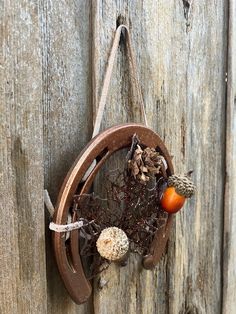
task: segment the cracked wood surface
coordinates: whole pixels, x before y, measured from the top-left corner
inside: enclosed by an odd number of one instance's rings
[[[227,136],[225,214],[223,208],[225,165],[225,117],[226,93],[225,80],[227,48],[227,7],[224,1],[184,1],[146,0],[134,1],[120,0],[66,1],[23,1],[1,0],[0,5],[0,14],[2,25],[0,32],[1,47],[0,62],[1,85],[0,182],[2,235],[4,240],[0,242],[1,287],[0,302],[0,312],[4,314],[15,313],[66,313],[70,314],[155,313],[163,314],[168,313],[221,313],[222,304],[224,314],[233,312],[235,305],[235,232],[233,211],[235,195],[235,170],[235,143],[234,139],[235,119],[235,76],[228,70],[229,82],[227,104]],[[51,249],[50,235],[47,229],[49,218],[46,213],[46,227],[44,231],[43,186],[48,189],[54,203],[63,180],[73,161],[90,138],[92,131],[92,116],[94,117],[117,19],[122,20],[130,27],[147,115],[150,126],[159,133],[173,155],[176,172],[184,172],[194,168],[193,179],[198,187],[198,193],[176,217],[167,253],[154,271],[143,270],[138,259],[131,254],[127,267],[119,269],[115,265],[100,275],[100,279],[108,284],[98,290],[98,278],[94,283],[94,293],[87,305],[78,306],[73,303],[67,293],[58,274]],[[133,101],[129,84],[128,65],[122,44],[120,45],[103,123],[103,128],[122,122],[140,121],[140,112]],[[232,18],[235,14],[235,0],[230,0],[231,24],[231,65],[235,70],[235,63],[232,52],[235,48],[235,23]],[[225,229],[223,242],[223,224]]]

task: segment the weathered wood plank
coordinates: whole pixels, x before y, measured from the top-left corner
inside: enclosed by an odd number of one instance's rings
[[[34,313],[47,313],[46,293],[46,272],[44,234],[43,185],[43,143],[41,102],[42,84],[42,70],[40,44],[41,40],[38,3],[34,1],[17,1],[5,0],[0,2],[0,17],[1,21],[0,36],[1,45],[0,62],[0,162],[0,204],[1,226],[0,257],[0,310],[1,314]]]
[[[45,176],[45,188],[47,188],[52,199],[55,205],[56,198],[64,178],[71,165],[87,141],[90,139],[92,127],[91,84],[90,30],[90,5],[89,1],[69,1],[65,2],[57,1],[44,1],[42,9],[43,57],[43,97],[44,119],[44,154]],[[47,239],[47,261],[48,295],[48,313],[90,313],[90,303],[84,306],[79,306],[73,303],[65,289],[57,270],[57,267],[53,256],[52,247],[50,240],[50,234],[47,229],[46,233]],[[47,218],[46,224],[50,223]]]
[[[3,239],[0,243],[1,286],[0,313],[93,313],[92,299],[86,306],[76,306],[67,295],[57,271],[51,247],[47,216],[46,223],[47,253],[47,277],[45,273],[43,191],[43,138],[44,146],[45,184],[54,202],[63,179],[71,164],[90,137],[92,129],[92,104],[95,113],[106,63],[118,17],[123,16],[125,22],[130,26],[137,57],[140,78],[150,125],[158,131],[175,157],[176,171],[182,172],[194,167],[194,179],[198,186],[198,195],[190,201],[183,212],[177,215],[167,255],[153,272],[141,269],[139,259],[132,255],[126,268],[119,269],[114,265],[100,276],[109,283],[100,291],[94,283],[94,313],[220,313],[222,300],[222,266],[224,266],[223,281],[223,314],[233,312],[235,305],[235,215],[233,211],[235,198],[235,85],[235,62],[231,53],[235,48],[235,21],[231,18],[236,15],[235,0],[230,0],[230,31],[227,109],[227,171],[225,193],[224,236],[224,265],[222,265],[223,197],[224,163],[225,91],[227,8],[224,1],[167,1],[163,0],[129,1],[124,0],[108,1],[92,0],[93,48],[91,44],[91,10],[89,1],[64,2],[54,1],[21,1],[2,0],[0,4],[0,16],[3,23],[0,32],[1,47],[0,64],[1,85],[0,96],[0,176],[0,205]],[[119,52],[108,102],[103,127],[127,121],[139,121],[139,113],[130,96],[128,66],[123,45]],[[91,85],[92,81],[94,90],[92,99]]]
[[[227,98],[227,111],[226,134],[226,173],[225,196],[224,228],[224,247],[223,256],[224,260],[223,277],[223,314],[233,313],[236,308],[236,214],[235,210],[236,198],[236,59],[235,55],[236,49],[236,1],[230,0],[229,3],[228,52],[228,75]]]
[[[185,170],[193,168],[195,172],[193,177],[198,187],[198,192],[194,200],[190,201],[183,212],[176,217],[176,228],[173,233],[177,236],[175,243],[170,243],[168,271],[170,275],[169,284],[169,294],[170,298],[169,307],[170,313],[182,312],[180,313],[221,313],[222,279],[222,262],[223,198],[225,136],[225,81],[227,38],[227,8],[224,1],[217,1],[217,3],[200,1],[196,2],[192,1],[189,9],[185,4],[186,20],[188,27],[188,32],[180,37],[185,38],[184,57],[179,55],[175,78],[177,88],[172,93],[174,98],[178,95],[176,99],[172,99],[171,103],[175,102],[184,109],[179,115],[178,129],[182,144],[182,155],[175,159],[176,163],[185,160]],[[177,147],[171,150],[176,151]]]
[[[224,164],[225,89],[226,51],[227,9],[222,0],[216,3],[201,1],[126,1],[93,1],[93,69],[94,109],[97,105],[102,81],[116,25],[117,18],[121,15],[131,29],[134,44],[136,51],[139,73],[149,122],[152,127],[158,131],[175,157],[174,162],[178,173],[194,168],[194,179],[198,186],[198,194],[176,218],[176,222],[169,245],[168,255],[153,273],[141,269],[139,260],[132,256],[126,268],[118,269],[114,266],[100,276],[105,280],[109,280],[108,284],[101,291],[95,290],[94,297],[94,309],[96,313],[220,313],[222,287],[221,276],[222,232]],[[131,120],[125,109],[132,110],[128,80],[127,64],[122,47],[119,54],[108,101],[103,127]],[[138,112],[134,111],[135,121],[139,121]]]

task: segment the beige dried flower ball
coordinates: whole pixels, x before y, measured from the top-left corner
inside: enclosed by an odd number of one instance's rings
[[[129,246],[129,242],[128,238],[126,234],[123,230],[116,227],[110,227],[105,229],[101,232],[101,233],[96,243],[97,249],[100,255],[108,260],[113,261],[119,260],[120,259],[128,252]]]

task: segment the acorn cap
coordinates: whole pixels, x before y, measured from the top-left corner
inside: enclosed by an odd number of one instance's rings
[[[171,187],[175,187],[176,192],[181,195],[187,198],[190,198],[195,192],[196,188],[193,182],[186,176],[177,175],[173,175],[168,178],[168,186]]]
[[[123,230],[116,227],[110,227],[105,229],[101,232],[101,233],[96,243],[97,249],[100,255],[105,258],[111,261],[114,261],[119,260],[128,252],[129,246],[129,242],[128,238],[126,234]]]

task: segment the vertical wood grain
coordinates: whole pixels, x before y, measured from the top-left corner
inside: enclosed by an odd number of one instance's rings
[[[225,314],[234,312],[236,308],[236,214],[235,210],[236,198],[236,60],[235,56],[236,48],[236,2],[233,0],[229,0],[229,17],[228,40],[228,55],[227,96],[227,110],[226,133],[226,173],[225,196],[224,230],[224,246],[223,257],[224,261],[223,276],[223,313]]]
[[[106,272],[102,273],[94,285],[94,309],[95,313],[151,313],[161,312],[165,308],[166,298],[165,284],[166,282],[166,273],[157,270],[165,268],[166,260],[163,260],[154,272],[146,271],[141,268],[141,260],[136,256],[131,255],[127,266],[121,269],[113,264]],[[132,39],[137,50],[139,74],[145,72],[140,66],[142,59],[145,63],[146,57],[143,47],[146,43],[142,43],[140,38],[145,38],[143,31],[144,22],[140,22],[140,17],[143,7],[143,2],[138,2],[129,4],[125,1],[118,2],[116,1],[93,1],[93,79],[94,111],[95,111],[98,101],[107,60],[112,43],[112,39],[117,25],[117,19],[131,26]],[[135,108],[131,96],[127,58],[125,52],[124,45],[121,45],[118,53],[116,66],[114,67],[112,80],[106,108],[103,120],[103,128],[120,123],[131,121],[140,121],[140,116],[138,108]],[[138,20],[136,31],[129,22],[129,14],[133,17],[133,21]],[[106,286],[100,290],[97,287],[100,279],[108,282]],[[116,162],[112,161],[113,169]],[[150,118],[150,112],[147,113]],[[164,282],[164,290],[162,285]],[[116,163],[119,164],[118,159]]]
[[[54,204],[65,176],[70,167],[85,144],[91,137],[92,118],[91,95],[91,74],[90,67],[91,57],[90,40],[91,36],[90,23],[90,1],[47,1],[42,2],[42,35],[43,44],[42,48],[43,66],[43,103],[44,121],[43,125],[44,129],[44,162],[45,188],[47,188]],[[71,313],[90,313],[90,302],[84,306],[78,306],[71,299],[65,289],[57,270],[57,266],[54,258],[50,236],[48,229],[49,218],[46,222],[47,254],[47,275],[48,297],[48,313]]]
[[[172,231],[176,241],[170,243],[168,267],[169,279],[169,313],[187,313],[221,313],[222,297],[222,243],[223,221],[223,191],[225,172],[224,166],[225,144],[225,104],[226,86],[225,82],[227,43],[227,6],[224,1],[217,1],[217,3],[200,1],[188,1],[190,6],[183,5],[188,15],[184,14],[186,25],[184,53],[181,64],[179,55],[175,83],[176,89],[171,95],[186,95],[177,99],[177,106],[183,110],[179,117],[178,128],[181,141],[181,155],[175,158],[175,165],[184,161],[186,170],[193,168],[194,172],[193,178],[197,185],[198,192],[195,198],[189,202],[182,213],[176,216],[176,228]],[[177,152],[177,147],[173,150]],[[172,103],[176,100],[172,99]]]
[[[236,122],[236,65],[235,58],[236,28],[235,24],[236,6],[235,0],[229,0],[229,41],[228,64],[227,113],[225,118],[225,79],[227,52],[227,6],[225,1],[147,0],[133,1],[123,0],[61,1],[1,0],[0,5],[0,40],[1,44],[0,63],[0,204],[2,238],[0,242],[0,312],[4,314],[15,313],[81,314],[144,313],[152,314],[179,313],[221,313],[222,307],[224,314],[233,313],[236,305],[235,285],[236,279],[235,226],[236,146],[235,142]],[[49,218],[47,214],[44,222],[43,187],[47,188],[54,203],[65,175],[80,151],[89,140],[92,132],[92,120],[95,115],[108,56],[118,19],[130,27],[149,125],[161,135],[174,158],[176,173],[194,169],[193,179],[197,185],[198,193],[176,217],[168,247],[168,252],[154,271],[146,271],[141,266],[141,259],[131,254],[127,267],[121,268],[113,265],[94,281],[93,296],[86,305],[78,306],[72,302],[65,289],[58,273],[52,250],[48,228]],[[102,128],[128,121],[141,121],[139,109],[135,107],[131,94],[128,64],[122,42],[114,71]],[[224,203],[225,151],[225,126],[226,130],[226,178]],[[108,282],[102,289],[98,288],[99,278]],[[46,241],[47,264],[45,260],[45,237]]]
[[[41,52],[40,47],[41,43],[39,9],[38,3],[34,1],[15,1],[5,0],[0,2],[0,18],[1,22],[0,35],[1,48],[0,57],[0,197],[1,232],[0,251],[0,314],[37,313],[47,313],[46,270],[44,236],[43,174],[43,143],[41,98],[42,88],[42,75]]]
[[[101,290],[94,290],[94,313],[220,313],[222,300],[222,258],[223,205],[224,170],[225,86],[227,36],[227,7],[223,1],[211,2],[195,1],[100,1],[93,1],[93,64],[94,112],[98,102],[101,85],[118,17],[128,24],[131,30],[147,114],[150,125],[161,135],[174,158],[176,172],[185,172],[190,169],[194,169],[193,180],[197,183],[198,191],[196,197],[189,201],[184,210],[176,216],[176,221],[169,244],[168,253],[154,272],[142,270],[140,260],[132,255],[126,268],[119,269],[114,266],[100,276],[109,283]],[[122,45],[118,57],[105,114],[103,127],[131,120],[139,121],[139,116],[132,103],[128,81],[128,69]],[[133,112],[133,118],[129,111]]]

